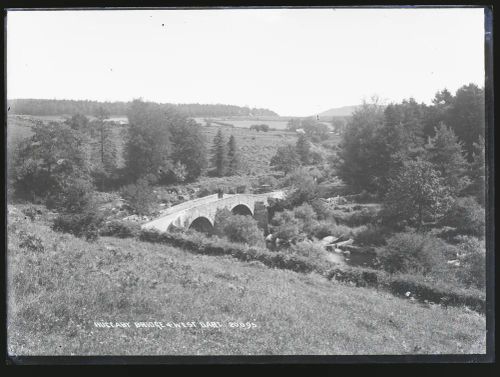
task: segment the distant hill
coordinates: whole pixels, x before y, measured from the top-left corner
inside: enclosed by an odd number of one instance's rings
[[[352,114],[358,105],[355,105],[351,106],[345,106],[336,108],[332,108],[321,113],[317,114],[320,118],[323,117],[333,117],[344,116],[348,116],[352,115]]]
[[[104,107],[111,115],[118,116],[126,116],[130,102],[104,102],[84,100],[60,100],[38,99],[13,99],[8,101],[9,113],[12,114],[27,115],[50,116],[73,115],[77,113],[85,115],[94,115],[98,107]],[[235,116],[278,116],[278,114],[268,109],[253,108],[221,104],[170,104],[166,103],[161,105],[167,107],[174,108],[185,115],[191,117],[212,117]]]

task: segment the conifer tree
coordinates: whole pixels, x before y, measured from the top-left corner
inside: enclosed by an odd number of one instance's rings
[[[308,139],[305,134],[300,134],[297,141],[296,146],[297,153],[299,156],[302,163],[306,165],[309,164],[310,160],[310,144]]]
[[[212,163],[215,169],[215,173],[218,177],[222,177],[225,173],[227,168],[227,159],[226,144],[221,129],[219,129],[213,141],[212,152]]]
[[[473,160],[469,167],[469,176],[471,180],[471,184],[467,189],[468,193],[474,196],[480,204],[484,207],[485,203],[486,180],[485,179],[486,174],[485,147],[485,143],[484,138],[480,135],[478,142],[473,144],[474,148],[473,156]]]
[[[466,160],[463,151],[462,144],[457,137],[451,128],[447,127],[444,123],[441,123],[435,130],[435,136],[429,139],[429,142],[426,146],[427,154],[427,158],[444,179],[444,183],[450,188],[451,192],[457,194],[464,189],[467,184],[466,169]]]
[[[239,168],[240,161],[239,160],[239,154],[237,149],[236,140],[234,136],[235,135],[231,135],[228,142],[227,147],[227,155],[228,169],[227,174],[230,175],[234,175],[238,172]]]

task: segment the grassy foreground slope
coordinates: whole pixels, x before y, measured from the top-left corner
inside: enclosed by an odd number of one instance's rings
[[[15,355],[121,355],[126,354],[151,355],[286,354],[388,354],[421,353],[485,353],[485,317],[466,309],[422,305],[379,291],[330,282],[317,275],[305,275],[287,271],[270,269],[257,262],[244,263],[231,258],[196,255],[174,248],[127,239],[103,238],[92,244],[69,235],[52,232],[44,222],[27,220],[17,208],[9,207],[8,228],[8,351]],[[221,323],[221,328],[134,328],[133,321],[191,322],[208,321]],[[93,321],[131,322],[131,328],[96,328]],[[229,322],[254,322],[258,327],[249,329],[229,328]]]

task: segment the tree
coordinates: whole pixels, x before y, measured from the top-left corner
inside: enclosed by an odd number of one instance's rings
[[[384,198],[383,209],[383,213],[384,221],[398,224],[405,223],[418,229],[423,225],[424,221],[434,221],[443,215],[448,208],[451,199],[446,186],[438,171],[436,171],[431,163],[420,158],[415,160],[406,161],[395,177],[390,179],[388,191]]]
[[[224,176],[227,168],[227,156],[226,145],[223,134],[220,127],[213,141],[212,152],[212,163],[215,169],[215,174],[219,177]]]
[[[270,165],[274,167],[277,170],[283,171],[286,174],[300,166],[300,158],[296,151],[295,146],[288,144],[278,148],[276,154],[271,158]]]
[[[485,104],[484,89],[480,88],[474,84],[469,84],[458,89],[456,93],[453,101],[447,112],[447,118],[445,121],[453,130],[460,140],[464,143],[467,159],[471,162],[474,150],[473,144],[478,142],[480,136],[484,138],[485,132]]]
[[[306,135],[302,134],[300,134],[297,141],[296,146],[297,154],[299,155],[301,162],[305,165],[309,164],[310,160],[310,149],[311,147],[308,139]]]
[[[301,119],[299,118],[290,118],[288,122],[287,123],[287,130],[290,131],[295,131],[300,128],[301,128]]]
[[[319,188],[317,182],[317,177],[315,177],[308,171],[304,168],[300,168],[295,170],[286,178],[284,183],[289,189],[285,199],[287,208],[288,206],[289,208],[301,205],[303,203],[309,203],[319,197]]]
[[[134,212],[139,215],[148,215],[153,209],[156,203],[156,197],[151,187],[147,177],[138,179],[136,183],[127,185],[121,188],[120,193],[124,200],[125,199]]]
[[[199,126],[193,120],[182,117],[170,126],[171,132],[172,152],[170,157],[175,166],[172,167],[172,171],[177,179],[183,175],[179,174],[180,164],[184,167],[186,172],[185,179],[191,181],[199,177],[206,166],[206,145],[204,137]]]
[[[474,196],[478,202],[484,207],[485,205],[486,183],[486,172],[485,149],[485,143],[484,138],[480,136],[478,142],[474,144],[474,149],[472,162],[469,166],[469,176],[471,181],[469,186],[466,190],[467,193]]]
[[[433,138],[429,138],[429,142],[426,146],[427,154],[427,158],[434,166],[444,180],[444,182],[455,195],[462,191],[467,186],[467,180],[465,176],[466,160],[463,154],[462,144],[458,139],[451,128],[447,127],[444,123],[441,123],[435,130]]]
[[[84,132],[88,130],[89,120],[87,117],[79,113],[78,113],[74,115],[69,119],[64,122],[69,125],[72,129]]]
[[[342,135],[342,139],[339,147],[337,167],[338,173],[341,179],[356,190],[376,191],[378,187],[376,182],[378,177],[383,176],[386,172],[387,166],[381,163],[379,145],[377,141],[378,135],[378,130],[384,125],[384,112],[377,102],[369,103],[366,102],[354,111],[345,131]]]
[[[125,152],[126,165],[130,178],[133,180],[145,175],[150,174],[160,177],[170,171],[171,165],[169,158],[170,146],[171,148],[169,124],[179,115],[172,109],[163,109],[159,106],[151,103],[146,103],[139,99],[132,102],[129,108],[128,115],[129,122],[128,133],[128,139],[126,143]]]
[[[231,135],[228,142],[227,148],[228,172],[227,170],[228,175],[234,175],[238,172],[240,163],[239,154],[236,143],[236,139],[235,139],[234,135]]]
[[[83,137],[81,133],[70,128],[67,124],[52,122],[46,125],[40,122],[33,127],[33,135],[20,143],[15,152],[12,170],[11,174],[15,193],[20,197],[34,201],[41,200],[52,206],[57,197],[62,191],[65,184],[71,179],[77,177],[90,181],[89,173],[90,171],[83,147]]]
[[[308,137],[314,142],[319,142],[328,138],[329,134],[329,127],[322,123],[317,122],[315,118],[309,117],[310,118],[305,118],[301,120],[301,127],[305,132]]]

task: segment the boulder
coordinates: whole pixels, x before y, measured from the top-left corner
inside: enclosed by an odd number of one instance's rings
[[[323,244],[332,244],[338,241],[339,239],[339,237],[331,236],[327,236],[323,238],[322,238],[320,242]]]

